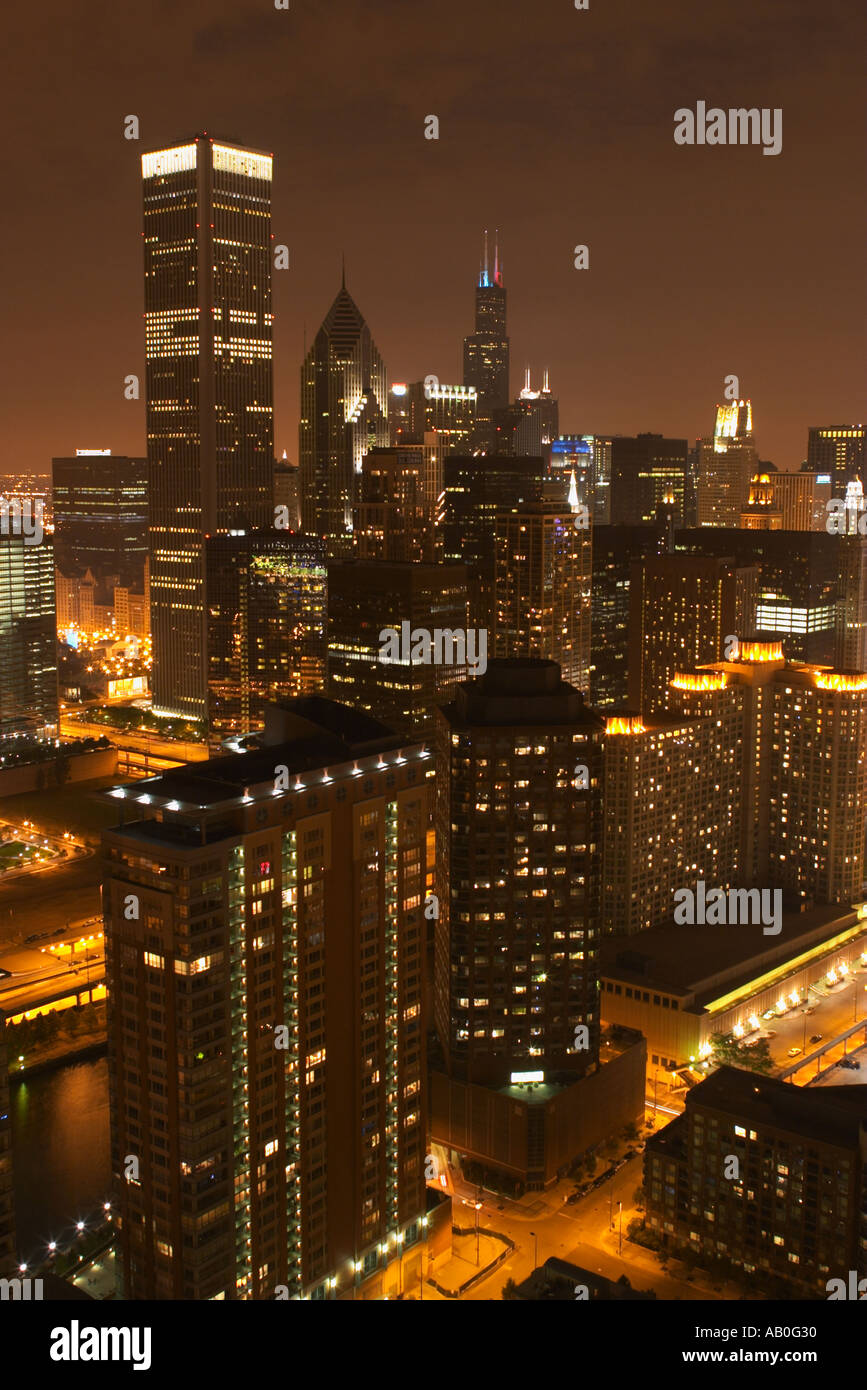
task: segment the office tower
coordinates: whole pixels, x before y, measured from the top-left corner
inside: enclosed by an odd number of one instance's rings
[[[272,519],[273,409],[270,216],[272,156],[202,136],[183,144],[143,155],[143,175],[151,610],[153,637],[153,705],[156,712],[205,719],[207,704],[205,536],[269,524]]]
[[[548,369],[544,371],[542,390],[533,390],[531,383],[531,374],[529,366],[526,370],[525,384],[520,393],[518,402],[524,406],[524,411],[517,427],[514,451],[516,455],[543,455],[559,434],[559,404],[550,391]]]
[[[719,720],[726,741],[735,742],[742,721],[744,755],[741,768],[740,795],[742,811],[740,869],[744,883],[782,889],[785,905],[800,909],[815,904],[850,904],[862,896],[866,882],[864,828],[867,811],[867,674],[786,663],[780,644],[742,641],[733,659],[705,665],[693,672],[678,673],[673,680],[684,711],[708,714]]]
[[[629,625],[631,584],[636,562],[647,556],[662,554],[666,547],[665,527],[658,524],[632,527],[594,526],[592,535],[591,637],[590,702],[595,709],[606,710],[626,705],[629,699]]]
[[[374,447],[385,447],[389,442],[386,370],[367,323],[346,289],[344,281],[306,356],[301,371],[301,418],[299,428],[299,452],[302,530],[324,537],[329,555],[348,554],[351,548],[352,511],[364,454]]]
[[[806,467],[819,473],[831,475],[834,497],[843,497],[848,482],[857,477],[864,481],[867,476],[867,427],[861,424],[817,427],[809,427]]]
[[[431,563],[437,558],[437,502],[442,489],[442,457],[438,444],[429,443],[418,445],[403,445],[371,450],[363,459],[358,501],[353,508],[353,532],[357,558],[399,561],[423,560]],[[424,437],[430,441],[434,436],[429,434]]]
[[[389,442],[393,447],[406,441],[410,433],[410,408],[408,396],[409,388],[408,383],[392,383],[388,391],[387,402],[387,411],[389,435]]]
[[[674,506],[677,520],[681,522],[684,515],[684,500],[687,483],[687,440],[668,439],[660,435],[646,433],[634,437],[616,436],[611,441],[611,488],[610,517],[613,525],[634,525],[655,521],[658,507],[665,504]]]
[[[740,837],[740,783],[743,754],[743,731],[734,709],[724,731],[711,715],[658,713],[645,717],[614,715],[607,717],[604,744],[603,931],[607,934],[632,934],[671,921],[674,891],[700,879],[721,888],[738,881]]]
[[[462,562],[468,567],[469,625],[493,630],[496,541],[496,516],[499,511],[516,510],[524,504],[541,497],[546,472],[544,459],[489,456],[448,456],[443,461],[443,492],[439,512],[439,528],[442,533],[443,557],[446,562]]]
[[[506,329],[506,290],[504,286],[497,239],[495,234],[493,274],[489,269],[488,237],[485,231],[484,255],[475,297],[475,331],[464,339],[463,374],[465,386],[475,388],[477,395],[477,440],[482,445],[491,445],[492,411],[506,407],[509,402],[509,342]]]
[[[838,1278],[847,1289],[851,1270],[859,1280],[867,1273],[867,1255],[863,1233],[867,1139],[867,1085],[808,1088],[726,1065],[685,1093],[685,1112],[647,1139],[644,1163],[647,1223],[671,1253],[688,1252],[728,1261],[752,1281],[776,1280],[791,1298],[828,1298],[830,1278]],[[733,1177],[726,1176],[732,1155],[739,1161]]]
[[[300,490],[299,466],[288,462],[285,451],[281,460],[274,460],[273,485],[273,518],[278,521],[284,529],[295,531],[300,529]]]
[[[565,436],[561,435],[551,441],[548,453],[548,465],[549,477],[560,481],[565,494],[568,498],[574,477],[575,495],[578,504],[587,507],[595,523],[593,458],[592,445],[588,438],[575,435]]]
[[[591,528],[575,528],[575,515],[564,502],[551,496],[552,483],[544,486],[544,497],[514,509],[496,512],[495,604],[494,656],[507,658],[542,658],[558,662],[563,679],[586,694],[589,688],[592,553]]]
[[[111,455],[111,450],[76,449],[74,457],[52,459],[53,481],[54,553],[56,565],[69,577],[81,579],[89,568],[98,581],[140,588],[148,551],[147,459]]]
[[[0,734],[25,732],[52,735],[56,733],[58,721],[57,644],[53,547],[50,537],[32,544],[26,534],[5,533],[12,530],[4,517],[4,533],[0,535],[0,701]]]
[[[754,445],[751,402],[740,400],[717,406],[714,435],[699,440],[697,450],[697,523],[699,527],[737,527],[749,496],[750,479],[758,472],[758,456]]]
[[[637,1091],[629,1077],[600,1070],[597,962],[600,922],[603,720],[587,707],[552,661],[494,660],[484,676],[461,685],[437,716],[437,859],[434,879],[441,912],[436,927],[434,1015],[438,1040],[431,1080],[431,1124],[434,1139],[530,1186],[543,1187],[573,1155],[593,1142],[597,1127],[614,1127],[643,1103],[643,1047],[635,1058]]]
[[[466,674],[464,662],[450,659],[458,655],[450,641],[442,642],[439,654],[445,660],[425,660],[420,648],[413,659],[414,632],[467,633],[467,571],[462,564],[439,565],[413,561],[349,560],[328,563],[328,694],[335,700],[377,715],[403,736],[428,737],[432,731],[435,709]],[[401,636],[401,656],[391,656],[380,634],[388,628]]]
[[[867,671],[867,538],[857,534],[838,537],[840,594],[837,610],[836,640],[834,664],[841,670]]]
[[[829,512],[826,504],[832,499],[832,478],[830,473],[822,473],[803,469],[799,472],[781,471],[774,475],[776,501],[782,515],[781,530],[802,530],[825,531]]]
[[[16,1263],[16,1244],[14,1190],[12,1160],[12,1138],[8,1070],[8,1061],[4,1037],[6,1024],[5,1015],[0,1011],[0,1276],[11,1275]]]
[[[421,444],[429,433],[436,432],[442,454],[467,452],[475,435],[478,397],[474,386],[440,384],[433,376],[424,380],[408,384],[401,400],[401,410],[406,410],[405,419],[401,417],[395,442]]]
[[[208,735],[215,749],[230,735],[245,735],[263,728],[266,706],[280,698],[324,693],[326,675],[326,629],[327,589],[325,549],[320,538],[272,528],[232,535],[208,537],[206,545],[208,592]]]
[[[777,482],[778,474],[773,470],[755,474],[750,481],[748,499],[740,518],[740,525],[743,529],[756,530],[781,530],[783,520],[781,507],[777,494]]]
[[[269,712],[262,749],[190,765],[112,792],[123,821],[104,835],[112,1159],[119,1207],[118,1263],[124,1299],[259,1299],[280,1296],[321,1298],[393,1296],[416,1280],[430,1221],[425,1187],[426,1071],[422,1000],[427,751],[394,736],[377,721],[321,698],[291,700]]]
[[[757,568],[736,568],[729,560],[674,554],[651,557],[635,562],[631,579],[628,647],[629,707],[644,714],[677,708],[676,695],[669,686],[675,673],[724,656],[726,637],[748,632],[755,606]]]

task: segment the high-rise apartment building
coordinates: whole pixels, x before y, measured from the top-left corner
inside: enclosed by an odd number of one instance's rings
[[[493,646],[496,657],[542,658],[558,662],[564,681],[587,694],[589,689],[591,614],[592,546],[590,525],[578,528],[567,504],[548,495],[557,484],[545,484],[543,498],[511,510],[496,512],[495,620]]]
[[[386,447],[389,442],[386,370],[366,321],[346,289],[345,279],[307,354],[301,370],[301,418],[299,428],[299,453],[302,530],[325,538],[329,556],[349,554],[351,550],[352,508],[357,498],[358,480],[364,454],[375,447]]]
[[[460,686],[438,715],[436,785],[436,891],[441,911],[436,927],[434,1018],[439,1047],[432,1074],[431,1110],[433,1138],[532,1186],[545,1186],[576,1153],[593,1141],[592,1128],[626,1122],[643,1103],[643,1048],[634,1059],[636,1091],[629,1071],[617,1077],[599,1066],[598,952],[601,912],[602,767],[604,722],[562,678],[555,661],[494,660],[485,675]]]
[[[457,632],[464,641],[467,628],[467,572],[463,564],[430,564],[419,561],[356,560],[332,561],[328,566],[328,693],[333,699],[376,715],[404,736],[431,737],[436,707],[466,675],[466,665],[450,639]],[[397,636],[401,653],[391,653],[391,640],[380,636],[386,629]],[[429,635],[433,645],[426,653],[413,634]],[[437,645],[433,636],[436,630],[448,635]]]
[[[751,402],[740,400],[717,406],[713,437],[702,438],[697,445],[697,523],[699,527],[737,527],[749,497],[750,481],[758,471],[758,457],[753,440],[753,424]]]
[[[207,608],[204,536],[269,524],[272,519],[273,412],[270,214],[272,156],[202,135],[187,142],[143,155],[145,294],[151,610],[153,641],[153,704],[156,712],[205,719],[207,706]]]
[[[114,583],[129,587],[141,587],[148,550],[148,516],[147,459],[114,455],[108,450],[77,449],[73,457],[52,459],[53,481],[54,553],[56,563],[68,576],[81,579],[89,568],[98,580],[113,579]]]
[[[281,698],[325,693],[327,580],[324,543],[316,537],[272,528],[238,534],[209,537],[206,544],[208,587],[208,731],[212,747],[218,749],[226,737],[248,734],[263,728],[266,706]]]
[[[656,521],[659,507],[673,507],[676,521],[682,524],[687,486],[687,440],[669,439],[657,434],[645,433],[635,437],[615,436],[611,442],[610,520],[613,525],[634,525]]]
[[[669,685],[675,673],[724,656],[726,637],[747,632],[754,612],[757,577],[757,568],[738,568],[724,559],[676,554],[650,557],[634,563],[629,592],[630,605],[628,650],[629,704],[633,710],[646,714],[677,708],[676,694]]]
[[[828,1298],[830,1279],[839,1279],[848,1291],[852,1270],[857,1281],[867,1275],[867,1184],[867,1085],[806,1088],[737,1067],[723,1066],[685,1094],[685,1112],[647,1140],[644,1162],[647,1223],[670,1251],[688,1251],[727,1262],[754,1280],[776,1279],[788,1298]]]
[[[0,535],[0,679],[0,734],[21,732],[56,734],[58,721],[57,642],[55,599],[55,571],[52,541],[48,535],[31,545],[31,537],[11,531]]]
[[[683,710],[707,714],[719,721],[725,741],[736,742],[743,727],[743,755],[740,784],[741,822],[740,870],[743,884],[782,889],[785,905],[800,909],[815,904],[851,904],[863,895],[866,880],[864,830],[867,813],[867,674],[788,664],[779,644],[742,641],[734,658],[675,675],[674,682]]]
[[[126,1299],[226,1299],[394,1297],[417,1281],[433,1217],[423,1172],[426,1141],[425,1029],[422,1017],[427,749],[395,737],[377,721],[318,697],[271,708],[260,750],[187,766],[111,792],[123,820],[104,838],[110,1095],[121,1292]]]
[[[650,716],[611,715],[607,718],[604,742],[603,931],[610,935],[631,934],[671,921],[674,891],[700,879],[722,888],[738,882],[741,828],[740,785],[743,756],[743,724],[734,705],[725,726],[711,716],[656,713]]]
[[[510,348],[506,328],[506,296],[499,254],[498,241],[495,236],[493,273],[489,267],[488,236],[485,232],[484,255],[475,296],[475,331],[464,339],[463,374],[465,386],[475,388],[477,395],[477,439],[482,445],[491,443],[492,411],[506,407],[509,402],[509,380]]]
[[[844,497],[847,484],[856,476],[863,482],[867,481],[867,426],[860,424],[809,427],[806,468],[831,476],[835,497]]]

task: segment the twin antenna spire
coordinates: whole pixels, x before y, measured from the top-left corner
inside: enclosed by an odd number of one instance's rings
[[[484,257],[479,282],[479,287],[490,287],[494,285],[502,287],[502,268],[500,264],[498,248],[498,229],[495,229],[494,242],[494,266],[493,279],[490,275],[489,264],[488,232],[485,228],[484,237]]]

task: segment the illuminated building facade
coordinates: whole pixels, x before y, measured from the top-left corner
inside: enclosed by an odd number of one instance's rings
[[[431,1124],[434,1141],[535,1188],[546,1187],[579,1153],[640,1113],[644,1095],[644,1044],[640,1038],[611,1065],[600,1066],[597,960],[601,914],[602,722],[551,661],[494,660],[485,675],[459,687],[452,702],[439,710],[437,735],[435,888],[441,909],[436,926],[434,1014],[438,1043],[431,1072]]]
[[[288,462],[285,456],[274,463],[273,490],[274,517],[278,517],[278,509],[285,508],[280,514],[286,521],[286,528],[295,531],[300,530],[300,494],[299,467]]]
[[[741,528],[755,530],[781,530],[783,523],[782,509],[777,496],[777,484],[778,474],[774,470],[757,473],[751,478],[747,503],[741,514],[740,521]]]
[[[700,878],[719,887],[738,881],[741,830],[740,785],[743,751],[743,724],[734,708],[726,722],[712,717],[656,714],[641,720],[608,716],[604,742],[603,924],[606,936],[643,932],[671,919],[674,891]]]
[[[498,242],[495,236],[493,273],[489,267],[488,236],[485,232],[484,255],[475,297],[475,331],[464,339],[463,370],[464,384],[475,389],[477,396],[477,437],[474,443],[482,447],[492,447],[492,415],[494,410],[505,408],[509,402],[510,347],[506,329],[506,296],[499,254]]]
[[[459,686],[452,702],[440,710],[437,737],[437,837],[436,890],[440,904],[436,943],[435,1020],[448,1071],[463,1080],[497,1087],[511,1084],[518,1073],[584,1072],[595,1061],[598,1045],[597,955],[600,924],[602,797],[602,720],[586,707],[580,694],[564,681],[554,661],[495,660],[484,676]],[[576,1052],[573,1035],[579,1022],[589,1028],[590,1047]],[[586,767],[586,776],[576,775],[576,764]]]
[[[669,439],[657,434],[645,433],[635,437],[615,436],[611,443],[611,485],[610,518],[613,525],[634,525],[656,521],[659,507],[673,508],[675,521],[682,524],[685,516],[685,501],[687,490],[688,449],[686,440]]]
[[[494,654],[499,657],[527,657],[554,660],[559,664],[563,679],[586,694],[589,689],[592,548],[590,527],[576,529],[573,514],[563,502],[546,498],[554,485],[545,484],[545,498],[516,509],[496,512],[496,549]]]
[[[204,136],[142,156],[143,176],[151,611],[153,638],[153,704],[156,712],[205,719],[207,705],[205,536],[266,525],[272,520],[273,410],[271,281],[271,156]]]
[[[860,576],[847,554],[850,538],[809,532],[748,531],[738,527],[709,527],[678,530],[675,534],[676,549],[690,555],[723,557],[740,568],[758,567],[754,616],[740,635],[754,634],[762,640],[783,641],[788,658],[813,664],[860,665],[844,655],[843,637],[847,622],[857,621],[855,605]]]
[[[70,577],[82,579],[89,568],[97,579],[140,590],[148,551],[147,459],[113,455],[110,450],[79,449],[73,457],[52,459],[55,564]]]
[[[270,711],[262,749],[184,767],[112,792],[124,821],[105,835],[109,1067],[120,1281],[125,1299],[228,1299],[393,1297],[418,1281],[430,1220],[424,1172],[426,1142],[425,1029],[422,1015],[427,751],[395,737],[378,722],[320,698],[290,701]]]
[[[867,425],[852,424],[808,428],[807,467],[820,473],[831,475],[834,496],[844,497],[847,484],[857,475],[863,482],[867,477]]]
[[[436,431],[441,454],[467,452],[475,436],[478,398],[477,389],[471,385],[454,385],[440,384],[434,377],[408,384],[404,398],[407,414],[405,426],[400,429],[399,442],[421,444],[429,433]]]
[[[717,406],[714,434],[699,441],[697,453],[697,523],[699,527],[737,527],[749,497],[750,481],[758,471],[758,458],[753,439],[753,421],[750,401],[740,400]]]
[[[403,654],[399,660],[380,661],[383,646],[379,634],[384,629],[402,630],[403,624],[430,632],[436,629],[465,632],[467,625],[467,572],[463,565],[403,561],[351,560],[328,563],[328,693],[332,698],[380,717],[403,736],[431,736],[436,708],[467,673],[462,665],[426,663]]]
[[[630,527],[593,525],[592,565],[590,701],[594,708],[606,710],[627,704],[629,697],[628,651],[631,584],[636,562],[647,556],[661,554],[666,546],[665,529],[658,524]]]
[[[531,374],[529,366],[526,370],[525,384],[517,401],[525,407],[516,429],[514,453],[519,456],[546,454],[549,448],[559,435],[559,406],[549,387],[549,376],[547,368],[543,376],[543,384],[541,390],[534,390],[531,385]]]
[[[781,530],[791,530],[825,532],[828,515],[826,503],[832,499],[832,473],[803,470],[797,471],[781,471],[775,474],[774,481],[777,505],[781,513]]]
[[[208,730],[211,746],[218,749],[222,740],[231,735],[246,734],[263,728],[266,706],[280,698],[324,693],[326,674],[326,632],[327,582],[324,544],[316,537],[272,529],[207,538],[208,610]]]
[[[753,1279],[775,1278],[791,1298],[828,1298],[828,1279],[840,1278],[847,1288],[852,1270],[858,1280],[867,1273],[867,1240],[864,1233],[867,1161],[867,1086],[841,1086],[810,1090],[731,1066],[723,1066],[685,1095],[685,1112],[647,1140],[644,1162],[647,1225],[660,1236],[667,1251],[696,1253],[725,1260]],[[724,1175],[731,1155],[739,1161],[735,1178]]]
[[[352,508],[356,498],[364,453],[389,444],[387,383],[385,367],[368,326],[348,292],[344,281],[316,336],[301,368],[301,416],[299,428],[299,453],[302,530],[325,538],[329,556],[350,554],[352,540]]]
[[[359,500],[353,508],[353,530],[356,556],[362,559],[383,559],[395,561],[421,560],[431,562],[437,557],[437,506],[442,487],[442,453],[437,443],[428,442],[415,445],[404,444],[383,449],[375,448],[364,456],[359,484]],[[435,437],[429,434],[424,437],[429,441]]]
[[[779,644],[742,641],[735,659],[707,665],[695,674],[724,676],[725,685],[699,683],[688,674],[674,679],[682,705],[720,718],[730,740],[743,719],[743,758],[740,782],[742,817],[740,861],[742,882],[782,889],[786,906],[851,903],[860,898],[866,886],[864,828],[867,811],[867,675],[787,664]]]
[[[669,685],[674,673],[723,656],[726,636],[748,631],[754,609],[757,572],[754,568],[738,569],[725,560],[676,554],[651,557],[635,563],[631,578],[628,658],[629,676],[629,705],[644,713],[677,708],[676,694]]]
[[[39,543],[30,544],[25,534],[0,535],[0,702],[0,734],[22,732],[56,734],[58,725],[57,630],[55,603],[55,571],[52,540],[46,534]]]
[[[546,474],[543,457],[523,458],[487,455],[483,456],[448,456],[443,461],[443,491],[438,516],[438,525],[442,532],[443,558],[446,562],[462,562],[467,566],[470,626],[493,629],[497,514],[503,511],[515,511],[524,505],[541,498]]]

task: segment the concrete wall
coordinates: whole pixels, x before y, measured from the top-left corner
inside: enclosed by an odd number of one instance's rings
[[[0,772],[0,798],[40,789],[39,778],[40,769],[44,775],[44,789],[49,790],[59,786],[54,760],[50,759],[43,762],[11,767]],[[115,776],[117,767],[117,749],[113,747],[68,756],[68,775],[63,785]]]

